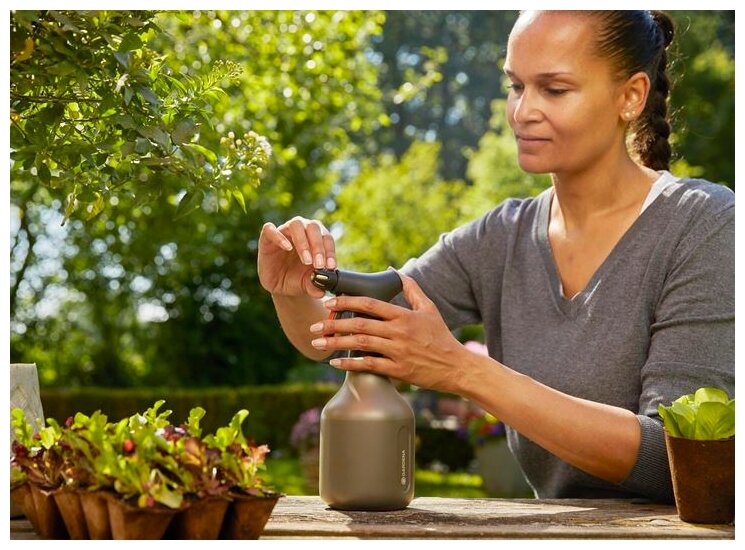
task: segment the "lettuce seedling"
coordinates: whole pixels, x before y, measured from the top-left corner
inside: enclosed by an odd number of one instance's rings
[[[716,440],[727,439],[735,435],[735,399],[730,399],[727,393],[722,389],[711,387],[702,387],[692,394],[684,395],[674,401],[668,406],[658,405],[658,412],[663,420],[666,431],[673,437],[700,440]]]

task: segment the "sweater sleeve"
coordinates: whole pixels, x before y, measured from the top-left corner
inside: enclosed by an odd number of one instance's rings
[[[419,257],[410,259],[401,269],[402,273],[414,278],[425,294],[434,302],[447,325],[452,330],[462,325],[479,323],[481,319],[474,291],[478,274],[472,273],[462,259],[464,251],[476,247],[476,240],[472,237],[475,224],[471,223],[445,234],[441,235],[436,244]],[[408,307],[401,294],[393,302]]]
[[[651,339],[647,360],[641,371],[642,390],[640,395],[638,417],[641,428],[641,444],[636,464],[622,485],[655,500],[673,502],[673,493],[662,423],[657,411],[658,404],[666,404],[703,386],[721,387],[734,397],[734,245],[734,197],[723,206],[694,222],[676,247],[651,324]]]
[[[483,323],[483,302],[498,303],[501,290],[501,273],[503,269],[505,244],[509,226],[515,216],[521,201],[508,200],[481,217],[440,236],[439,241],[418,258],[411,259],[401,268],[401,272],[415,279],[426,295],[434,302],[448,327],[453,330],[466,325]],[[408,306],[400,294],[393,303]],[[490,280],[486,281],[488,288],[483,287],[482,282],[485,276]]]

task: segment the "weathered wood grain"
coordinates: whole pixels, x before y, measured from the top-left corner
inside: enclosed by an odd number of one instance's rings
[[[684,523],[679,520],[674,506],[669,506],[621,500],[552,500],[462,499],[423,497],[415,499],[407,509],[393,512],[356,512],[331,510],[317,497],[287,497],[280,500],[264,531],[263,538],[307,537],[312,538],[339,537],[370,538],[621,538],[704,538],[734,538],[734,526],[703,526]]]
[[[463,499],[424,497],[417,498],[404,510],[389,512],[360,512],[331,510],[317,497],[288,496],[280,499],[262,535],[265,539],[324,538],[383,539],[448,539],[562,539],[735,539],[735,525],[695,525],[680,521],[674,506],[624,500],[543,500],[521,499]],[[28,520],[10,520],[10,539],[38,539]]]

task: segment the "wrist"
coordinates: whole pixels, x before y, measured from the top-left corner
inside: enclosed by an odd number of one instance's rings
[[[472,401],[478,399],[479,395],[485,386],[491,386],[488,379],[498,373],[502,365],[491,357],[468,349],[462,345],[462,350],[458,362],[458,366],[453,381],[455,385],[455,393]]]

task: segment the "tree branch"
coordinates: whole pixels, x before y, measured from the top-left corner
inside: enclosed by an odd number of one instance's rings
[[[42,95],[38,96],[27,96],[11,92],[11,99],[18,100],[23,100],[38,103],[56,102],[83,103],[87,102],[90,103],[101,103],[102,99],[88,98],[67,97],[59,96],[46,96]]]

